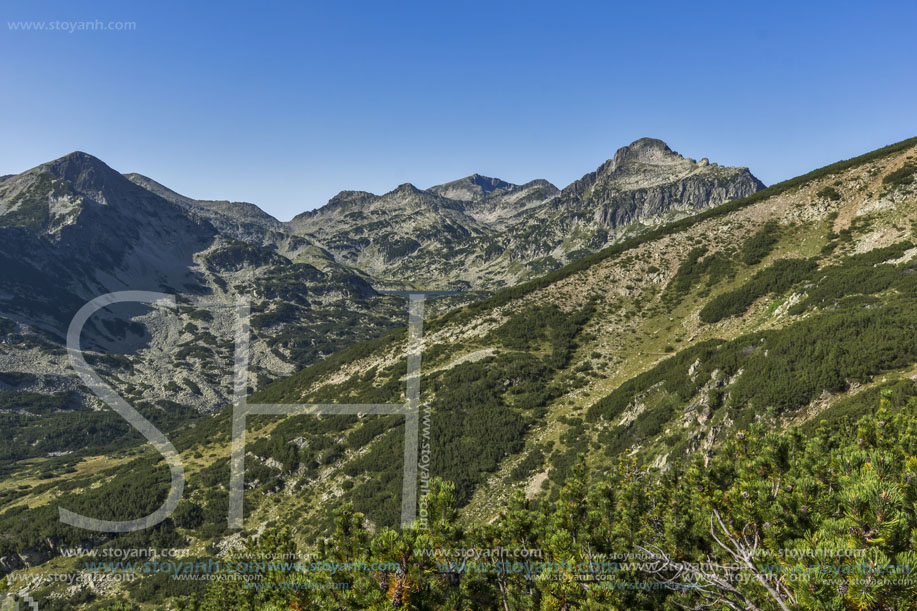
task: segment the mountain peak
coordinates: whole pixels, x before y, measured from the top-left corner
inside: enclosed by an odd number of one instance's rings
[[[325,204],[314,209],[303,212],[293,217],[289,222],[295,231],[299,231],[303,223],[317,217],[342,213],[360,208],[379,198],[378,195],[366,191],[352,190],[342,190],[335,195]]]
[[[396,194],[412,194],[419,193],[422,191],[411,183],[403,183],[389,193]]]
[[[618,149],[613,158],[614,166],[616,168],[629,161],[633,161],[645,163],[657,163],[666,159],[681,158],[681,156],[671,150],[665,142],[659,139],[649,138],[640,138],[629,145]]]
[[[75,151],[54,160],[41,165],[49,168],[72,167],[93,167],[104,168],[111,171],[114,171],[100,159],[90,154],[80,151]]]
[[[644,137],[632,142],[628,147],[633,150],[659,150],[669,152],[673,152],[663,140],[649,137]]]
[[[86,152],[77,150],[63,156],[48,163],[51,164],[62,162],[73,162],[86,163],[105,164],[99,158]]]
[[[685,161],[684,157],[673,151],[663,140],[652,138],[644,137],[618,149],[613,157],[600,166],[595,175],[609,177],[642,166],[649,165],[660,166]]]
[[[517,187],[517,185],[495,178],[475,173],[469,176],[443,184],[430,187],[429,191],[446,198],[464,201],[476,201],[498,190],[509,190]]]
[[[124,177],[98,158],[82,151],[76,151],[48,163],[42,164],[39,168],[67,181],[80,191],[86,192],[91,191],[101,191],[105,186],[125,181]]]

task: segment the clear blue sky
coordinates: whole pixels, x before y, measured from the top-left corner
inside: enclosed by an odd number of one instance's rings
[[[917,5],[913,2],[553,2],[329,2],[321,3],[227,2],[6,0],[0,25],[0,174],[17,172],[78,149],[94,154],[121,172],[139,171],[191,197],[253,201],[282,220],[321,204],[342,188],[384,192],[406,181],[422,188],[477,172],[517,182],[543,176],[561,187],[596,167],[619,147],[643,136],[661,137],[683,155],[747,167],[768,184],[917,134]],[[134,31],[26,31],[9,29],[17,21],[134,21]]]

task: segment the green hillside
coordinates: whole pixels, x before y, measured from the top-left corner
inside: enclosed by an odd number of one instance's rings
[[[429,441],[429,528],[399,529],[405,419],[392,416],[250,416],[248,423],[244,532],[227,531],[230,413],[191,422],[169,433],[184,460],[188,484],[177,514],[152,530],[92,543],[113,548],[132,546],[188,547],[195,558],[229,557],[233,544],[252,553],[310,553],[330,562],[395,563],[387,568],[275,568],[261,580],[275,586],[246,587],[244,581],[185,581],[181,606],[188,609],[260,608],[571,609],[750,608],[911,609],[917,588],[902,587],[917,559],[917,387],[911,378],[917,374],[917,138],[804,175],[616,245],[543,277],[425,322],[421,379],[422,432]],[[57,523],[58,505],[112,520],[136,517],[159,505],[168,486],[168,472],[152,450],[113,448],[110,456],[85,458],[75,465],[40,459],[18,466],[0,486],[0,557],[31,549],[50,536],[64,547],[86,544],[86,534]],[[258,389],[251,403],[403,403],[405,389],[407,336],[403,330],[352,346],[283,381]],[[157,573],[79,601],[100,608],[119,595],[144,608],[161,608],[175,581]],[[543,565],[462,564],[448,549],[538,549]],[[42,567],[73,571],[84,559],[57,557]],[[48,598],[47,608],[74,602]],[[835,550],[811,561],[817,550]]]

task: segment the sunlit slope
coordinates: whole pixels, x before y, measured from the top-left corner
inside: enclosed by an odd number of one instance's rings
[[[552,496],[578,454],[585,454],[591,467],[603,471],[625,452],[659,468],[688,453],[705,452],[758,418],[775,427],[856,412],[876,387],[886,384],[902,395],[913,392],[909,376],[917,361],[913,221],[917,220],[917,141],[911,140],[810,174],[606,250],[535,281],[425,323],[421,386],[423,408],[429,416],[430,473],[455,481],[464,521],[487,521],[497,514],[513,491],[523,489],[532,497]],[[250,417],[246,461],[245,532],[232,533],[226,530],[230,417],[228,411],[170,432],[184,462],[189,485],[174,519],[149,532],[130,536],[132,544],[189,544],[200,553],[216,551],[270,523],[288,524],[307,545],[330,528],[332,509],[350,500],[376,527],[399,522],[404,420],[395,416]],[[86,459],[74,467],[55,458],[25,463],[0,486],[3,558],[31,548],[51,558],[59,548],[87,541],[87,534],[58,524],[58,506],[109,519],[132,519],[159,506],[168,486],[168,474],[151,448]],[[252,402],[395,403],[404,402],[406,334],[403,330],[342,351],[284,381],[259,389]]]
[[[494,514],[510,492],[523,486],[532,495],[562,480],[576,455],[584,452],[597,467],[612,463],[621,452],[632,452],[660,466],[684,453],[710,450],[722,436],[762,418],[775,425],[809,419],[845,396],[882,380],[905,376],[917,357],[911,340],[912,282],[912,222],[917,216],[915,141],[907,141],[855,159],[830,166],[606,250],[544,277],[426,324],[421,393],[430,411],[432,471],[456,482],[467,516],[484,519]],[[391,524],[398,509],[401,433],[398,421],[369,418],[340,425],[360,444],[336,444],[303,489],[290,497],[308,515],[321,516],[327,506],[347,497],[372,518]],[[397,333],[374,344],[357,347],[257,394],[259,400],[284,402],[402,402],[405,338]],[[284,449],[290,446],[279,432],[272,443]]]

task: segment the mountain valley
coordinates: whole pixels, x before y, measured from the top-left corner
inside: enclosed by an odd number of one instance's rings
[[[191,200],[137,174],[121,176],[94,158],[76,154],[0,182],[0,257],[9,273],[0,287],[4,436],[0,568],[24,581],[41,570],[76,570],[61,548],[141,545],[187,547],[195,557],[226,556],[286,528],[285,546],[323,555],[350,536],[376,537],[385,557],[400,558],[384,541],[427,534],[398,529],[406,422],[394,415],[251,416],[247,430],[243,531],[227,530],[231,416],[232,306],[240,294],[252,296],[251,401],[270,404],[405,403],[408,378],[407,308],[395,291],[465,290],[443,301],[424,322],[420,381],[421,439],[428,450],[432,536],[499,545],[525,542],[528,525],[587,498],[582,481],[615,482],[602,503],[627,490],[649,498],[668,485],[710,486],[747,439],[763,457],[769,445],[846,432],[858,418],[917,398],[917,259],[917,141],[911,139],[766,188],[746,170],[682,158],[658,140],[643,139],[621,149],[599,169],[561,190],[540,179],[520,186],[477,175],[424,190],[406,184],[383,196],[345,190],[323,207],[282,224],[248,204]],[[89,534],[58,523],[58,505],[107,519],[131,519],[158,507],[168,488],[168,471],[159,456],[70,375],[62,340],[68,315],[98,293],[129,288],[180,294],[176,313],[115,311],[87,332],[90,360],[108,382],[166,432],[180,452],[188,483],[175,517],[147,531],[110,537]],[[44,596],[103,601],[123,596],[148,609],[164,603],[153,586],[90,583],[76,589],[22,588]],[[665,547],[682,537],[698,550],[709,525],[680,525],[649,543],[636,525],[614,544]],[[580,600],[575,578],[565,585],[499,586],[521,600]],[[611,593],[588,608],[654,608],[657,593]],[[195,584],[187,593],[217,609],[219,597],[262,596]],[[423,560],[411,559],[415,593],[451,599],[449,585],[422,585]],[[725,513],[741,492],[722,477],[723,496],[702,501]],[[764,586],[734,599],[776,609]],[[580,546],[540,533],[537,541],[581,555]],[[368,580],[358,594],[395,606],[387,588],[372,595]],[[639,511],[618,503],[607,515],[639,521]],[[802,593],[778,586],[778,600],[801,600]],[[802,537],[782,522],[782,543]],[[547,530],[579,532],[561,518]],[[465,576],[462,597],[476,592]],[[666,503],[696,502],[674,494]],[[884,414],[881,422],[907,427]]]

